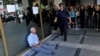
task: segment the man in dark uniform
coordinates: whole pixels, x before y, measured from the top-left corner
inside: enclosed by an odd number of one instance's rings
[[[65,9],[64,8],[63,3],[61,3],[59,4],[60,10],[57,11],[57,14],[54,22],[57,22],[57,20],[60,28],[61,34],[62,35],[64,35],[64,41],[67,41],[67,34],[68,22],[68,18],[70,23],[71,23],[71,19],[67,10]]]

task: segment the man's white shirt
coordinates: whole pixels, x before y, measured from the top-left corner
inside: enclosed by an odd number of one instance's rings
[[[34,34],[30,33],[27,39],[28,41],[29,46],[32,47],[32,44],[39,44],[39,39],[37,35],[38,34]]]

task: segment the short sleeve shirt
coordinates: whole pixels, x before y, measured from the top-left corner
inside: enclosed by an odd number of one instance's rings
[[[57,13],[57,18],[62,21],[66,21],[67,18],[70,17],[69,12],[68,14],[67,10],[62,10],[64,11],[58,10]]]
[[[68,22],[68,17],[70,17],[69,12],[66,10],[60,11],[62,10],[58,10],[57,13],[57,18],[59,23],[61,24],[65,23],[64,24],[68,23],[67,20]]]

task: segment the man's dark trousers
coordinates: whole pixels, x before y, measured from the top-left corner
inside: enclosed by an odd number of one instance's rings
[[[64,41],[67,41],[67,24],[63,23],[61,23],[59,24],[61,35],[64,35]]]

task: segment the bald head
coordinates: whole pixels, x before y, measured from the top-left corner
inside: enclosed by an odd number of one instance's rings
[[[36,28],[35,27],[31,27],[30,30],[31,33],[35,34],[36,32]]]

